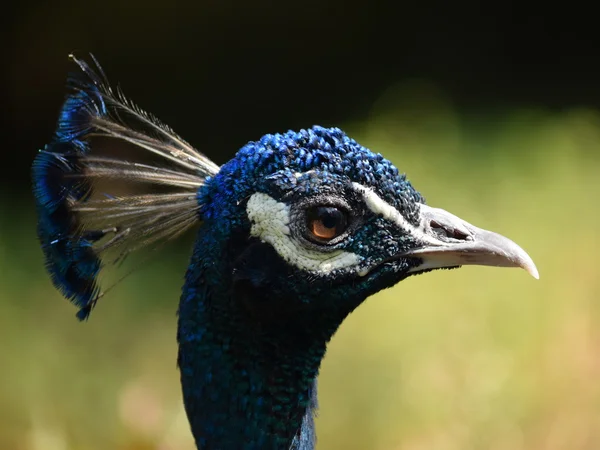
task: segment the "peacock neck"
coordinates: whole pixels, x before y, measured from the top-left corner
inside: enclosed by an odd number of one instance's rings
[[[220,244],[214,233],[200,229],[179,307],[179,362],[185,407],[198,448],[226,450],[233,449],[284,449],[306,450],[314,448],[313,412],[316,407],[316,376],[328,342],[342,320],[334,314],[321,314],[317,317],[309,311],[295,309],[291,315],[280,311],[273,313],[273,306],[268,298],[256,298],[257,292],[248,286],[236,286],[231,274],[235,271],[230,262],[235,258],[228,253],[241,251],[239,247]],[[285,304],[285,299],[276,299],[279,304]]]

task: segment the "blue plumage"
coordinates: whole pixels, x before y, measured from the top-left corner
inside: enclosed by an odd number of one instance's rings
[[[68,203],[73,200],[78,201],[84,200],[89,193],[90,187],[86,181],[79,178],[69,176],[82,173],[77,161],[77,154],[73,152],[72,147],[56,141],[40,152],[33,165],[34,192],[37,200],[38,220],[38,233],[46,260],[46,265],[54,283],[64,295],[80,308],[79,316],[82,320],[88,315],[98,291],[96,280],[100,267],[100,260],[92,251],[92,240],[87,238],[82,234],[73,239],[80,225],[76,217],[70,214]]]
[[[205,176],[216,173],[218,167],[196,152],[170,129],[129,102],[118,92],[115,96],[96,60],[96,71],[81,60],[72,57],[82,71],[69,77],[70,94],[66,99],[61,110],[56,131],[50,144],[40,151],[33,164],[32,174],[38,214],[38,233],[46,259],[47,268],[56,287],[80,308],[79,319],[86,319],[102,294],[98,282],[98,276],[103,266],[123,259],[130,250],[126,249],[111,259],[106,253],[116,247],[135,247],[131,241],[155,240],[171,233],[178,234],[198,220],[196,190],[204,181]],[[90,154],[91,143],[98,138],[118,139],[138,146],[179,166],[177,171],[167,167],[160,167]],[[122,180],[173,187],[183,191],[177,193],[119,197],[104,192],[94,198],[97,182],[103,180],[117,181]],[[188,210],[166,210],[174,205]]]
[[[39,220],[38,231],[49,273],[56,287],[80,308],[79,318],[86,318],[102,294],[99,277],[104,267],[122,259],[133,250],[173,238],[195,225],[199,227],[179,306],[178,357],[185,406],[197,446],[201,449],[313,449],[315,441],[316,379],[327,344],[345,318],[370,295],[417,273],[469,264],[523,267],[537,277],[536,267],[524,251],[504,237],[476,227],[440,209],[428,207],[423,198],[389,161],[357,143],[338,128],[315,127],[301,131],[267,135],[246,145],[227,163],[219,168],[172,131],[111,89],[102,71],[74,58],[83,73],[70,80],[71,91],[62,109],[55,137],[33,162],[33,180]],[[98,138],[108,139],[108,146],[125,143],[158,158],[159,162],[100,156]],[[124,190],[119,182],[134,186]]]

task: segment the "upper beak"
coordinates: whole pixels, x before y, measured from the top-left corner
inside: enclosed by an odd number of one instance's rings
[[[415,270],[419,270],[466,265],[479,265],[522,268],[535,278],[539,280],[539,273],[530,256],[519,246],[509,239],[499,234],[479,228],[441,209],[420,205],[421,215],[421,229],[423,233],[420,239],[425,242],[424,246],[406,252],[402,256],[412,256],[420,258],[424,262]]]

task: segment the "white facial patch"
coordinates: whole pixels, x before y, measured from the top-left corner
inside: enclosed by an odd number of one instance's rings
[[[336,269],[348,269],[356,267],[360,261],[360,257],[353,253],[337,250],[326,252],[307,248],[294,238],[290,232],[289,224],[290,220],[290,208],[287,204],[277,201],[265,193],[255,193],[248,199],[247,210],[248,217],[252,224],[251,235],[260,239],[264,242],[270,244],[285,261],[302,270],[320,274],[327,274]]]
[[[353,183],[353,187],[356,191],[361,193],[367,207],[374,213],[393,223],[408,234],[412,235],[416,239],[421,242],[437,246],[444,246],[448,244],[431,236],[421,227],[415,226],[406,220],[402,214],[395,208],[383,199],[372,189],[357,183]]]

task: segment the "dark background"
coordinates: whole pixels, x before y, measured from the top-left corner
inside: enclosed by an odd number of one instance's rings
[[[26,193],[29,181],[28,166],[36,150],[49,140],[65,90],[64,84],[68,71],[74,68],[66,57],[72,51],[81,56],[94,52],[113,83],[120,83],[128,96],[146,110],[151,111],[220,164],[227,160],[242,144],[263,134],[319,124],[336,125],[364,117],[374,99],[388,86],[405,78],[427,79],[441,88],[461,111],[500,110],[531,104],[556,109],[575,106],[600,106],[600,66],[598,62],[598,26],[592,8],[564,2],[513,5],[503,2],[454,2],[262,1],[108,1],[102,2],[20,2],[10,17],[3,68],[8,81],[2,83],[7,141],[1,150],[9,168],[0,179],[4,188]]]

